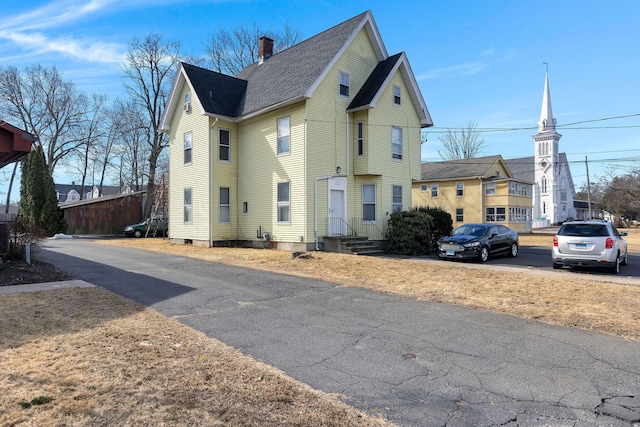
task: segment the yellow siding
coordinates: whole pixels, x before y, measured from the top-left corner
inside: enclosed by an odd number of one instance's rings
[[[211,206],[212,224],[212,240],[236,240],[239,220],[239,213],[241,214],[242,205],[238,205],[236,192],[238,184],[238,147],[237,128],[235,124],[210,118],[210,123],[211,135],[210,133],[212,164],[212,202]],[[226,187],[230,189],[231,219],[230,223],[220,223],[219,212],[219,188]],[[218,150],[219,144],[219,129],[224,129],[230,131],[230,141],[231,149],[229,162],[219,160]]]
[[[459,180],[435,181],[426,181],[414,182],[412,187],[413,207],[426,206],[443,208],[451,215],[454,228],[467,223],[487,223],[485,214],[488,207],[505,208],[506,221],[501,223],[519,232],[527,231],[526,222],[511,222],[509,216],[509,208],[517,208],[532,209],[532,197],[509,195],[509,180],[493,181],[496,185],[496,195],[485,195],[484,182],[481,187],[479,179],[461,179]],[[456,209],[463,208],[463,222],[456,221]],[[431,197],[431,188],[433,184],[438,184],[438,197]],[[457,195],[457,183],[463,183],[464,195],[461,197]],[[428,186],[424,192],[421,188],[422,184]],[[507,173],[502,171],[501,176]]]
[[[187,239],[207,241],[209,237],[209,213],[210,187],[208,179],[209,173],[209,146],[208,119],[202,115],[202,109],[196,98],[192,93],[191,102],[191,112],[183,112],[182,107],[175,110],[169,137],[170,164],[169,211],[169,230],[171,239]],[[184,224],[184,190],[188,187],[192,188],[193,214],[193,220],[191,224]],[[192,131],[192,164],[184,164],[184,133]],[[184,98],[185,93],[189,92],[189,88],[186,84],[180,98]]]
[[[240,239],[255,239],[259,228],[264,233],[269,233],[274,241],[299,242],[301,234],[305,239],[306,218],[304,201],[308,194],[305,185],[306,146],[305,141],[305,103],[299,103],[249,120],[240,124],[238,150],[240,183],[237,204],[240,210],[244,201],[248,203],[248,214],[244,215],[240,214],[240,223],[238,233]],[[290,181],[290,224],[279,224],[277,220],[277,183]],[[288,116],[291,118],[290,143],[290,155],[277,155],[277,119]]]

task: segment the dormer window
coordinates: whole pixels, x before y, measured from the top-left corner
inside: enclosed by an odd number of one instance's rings
[[[393,85],[393,100],[394,104],[400,106],[401,104],[401,88],[398,86]]]
[[[339,93],[340,95],[348,97],[349,95],[349,74],[341,71],[339,73]]]

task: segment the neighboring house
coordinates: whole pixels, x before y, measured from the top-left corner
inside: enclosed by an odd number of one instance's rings
[[[29,154],[31,150],[32,144],[36,139],[35,136],[8,123],[0,120],[0,169],[7,165],[18,161],[23,157]]]
[[[589,209],[589,201],[578,200],[574,200],[573,203],[576,211],[576,215],[575,219],[581,220],[594,219],[600,218],[601,208],[599,204],[591,201],[591,209]]]
[[[515,177],[521,180],[534,183],[533,192],[533,228],[539,228],[561,223],[567,220],[578,218],[574,203],[575,190],[566,154],[559,151],[559,141],[562,135],[556,132],[556,119],[553,117],[548,79],[548,74],[545,79],[545,83],[540,120],[538,124],[538,132],[532,136],[534,141],[534,156],[506,160]]]
[[[120,187],[118,186],[102,186],[102,194],[100,191],[100,187],[96,185],[90,186],[81,186],[73,182],[70,184],[55,184],[55,188],[57,195],[58,203],[61,204],[78,202],[81,200],[85,200],[94,199],[100,197],[111,196],[130,193],[133,192],[129,186]]]
[[[432,126],[432,121],[405,53],[388,54],[371,13],[367,11],[277,54],[273,54],[273,40],[261,38],[258,62],[247,67],[236,78],[184,63],[179,68],[161,125],[170,138],[169,230],[171,242],[211,246],[238,240],[257,246],[265,243],[285,249],[321,249],[325,237],[360,233],[362,224],[383,230],[391,213],[411,207],[411,182],[420,178],[421,128]]]
[[[425,206],[442,208],[451,214],[454,228],[467,223],[485,223],[499,222],[519,232],[530,231],[532,208],[532,182],[515,178],[506,163],[500,155],[484,157],[422,164],[422,178],[414,182],[412,201],[414,207]]]

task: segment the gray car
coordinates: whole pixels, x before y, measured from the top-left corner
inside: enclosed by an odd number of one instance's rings
[[[553,239],[552,260],[554,269],[559,269],[565,266],[574,267],[607,267],[612,274],[618,274],[620,270],[620,265],[627,265],[628,261],[627,248],[627,243],[622,237],[628,233],[620,233],[610,222],[601,220],[588,220],[586,221],[572,221],[564,223],[560,228],[557,234]]]

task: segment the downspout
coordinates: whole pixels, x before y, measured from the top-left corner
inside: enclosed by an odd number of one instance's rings
[[[210,152],[209,156],[210,160],[209,165],[209,177],[208,181],[209,191],[208,209],[209,213],[209,224],[208,240],[209,248],[213,246],[212,238],[213,224],[213,219],[211,206],[213,198],[213,189],[212,180],[214,156],[212,155],[214,140],[213,129],[218,121],[217,116],[214,121],[210,127]]]
[[[318,188],[317,190],[318,185],[318,181],[323,180],[331,179],[334,175],[326,175],[324,176],[314,178],[314,232],[315,250],[319,252],[318,231],[318,204],[317,200]]]

